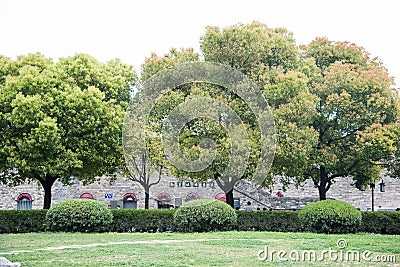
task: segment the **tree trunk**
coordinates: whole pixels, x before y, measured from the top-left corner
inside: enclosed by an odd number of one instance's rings
[[[44,179],[40,178],[38,178],[38,179],[42,186],[44,190],[44,198],[43,209],[50,209],[51,205],[52,192],[51,191],[53,184],[58,179],[50,176],[45,175],[47,176]]]
[[[145,191],[145,209],[149,209],[149,192],[147,191]]]
[[[326,200],[326,192],[327,192],[329,188],[327,188],[327,183],[328,181],[325,167],[321,167],[320,170],[320,179],[318,187],[319,194],[320,200]]]
[[[320,200],[326,200],[326,190],[324,185],[323,187],[319,186],[318,188],[319,192],[319,196]]]
[[[233,192],[233,188],[231,189],[229,190],[231,191],[225,192],[226,196],[226,203],[232,207],[233,209],[234,207]]]

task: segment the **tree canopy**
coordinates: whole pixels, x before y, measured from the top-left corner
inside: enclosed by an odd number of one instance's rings
[[[393,88],[393,80],[377,58],[372,58],[364,48],[348,42],[335,42],[325,38],[317,38],[308,45],[297,46],[292,33],[282,28],[270,28],[258,22],[247,24],[238,24],[222,29],[215,27],[207,27],[200,44],[204,60],[222,63],[241,71],[259,85],[274,114],[277,141],[275,157],[270,174],[265,177],[264,186],[270,186],[279,179],[285,186],[291,183],[299,185],[310,178],[319,191],[320,199],[325,199],[327,192],[337,178],[352,176],[357,187],[364,182],[375,182],[384,169],[394,175],[399,172],[397,166],[399,151],[398,128],[399,105],[398,94]],[[254,133],[252,140],[257,145],[257,125],[237,95],[230,95],[216,85],[193,84],[172,89],[164,95],[165,99],[159,101],[158,121],[162,121],[174,107],[186,100],[199,96],[204,96],[216,99],[230,106],[245,122],[247,130]],[[195,173],[182,173],[172,168],[178,175],[214,178],[226,165],[222,164],[229,156],[228,151],[232,142],[218,123],[205,121],[201,118],[189,122],[180,136],[182,150],[186,152],[188,157],[196,158],[199,154],[199,141],[202,136],[216,140],[217,150],[222,157],[213,162],[219,168],[212,168]],[[172,54],[161,57],[154,55],[145,62],[143,71],[152,69],[152,73],[188,59],[197,60],[197,55],[188,58],[187,49],[179,54],[174,49]]]
[[[261,135],[259,126],[255,115],[251,113],[249,103],[247,103],[232,90],[227,90],[221,84],[208,82],[201,80],[196,82],[179,84],[173,88],[167,88],[160,99],[156,102],[146,122],[154,132],[161,133],[164,125],[172,113],[179,121],[183,123],[176,134],[179,136],[179,147],[185,157],[190,163],[190,168],[182,168],[176,165],[177,161],[173,163],[168,159],[168,153],[164,154],[165,150],[159,152],[164,155],[164,164],[172,174],[178,177],[188,177],[196,181],[205,181],[209,179],[215,180],[227,196],[227,202],[233,206],[233,199],[232,190],[238,180],[233,174],[241,172],[241,176],[250,179],[256,170],[258,161],[261,157]],[[182,58],[187,58],[187,51],[193,51],[189,49],[178,52],[175,51],[172,59],[169,54],[162,57],[152,55],[153,60],[146,60],[142,70],[163,70],[165,66],[173,66],[180,63]],[[203,168],[198,166],[202,165],[204,159],[203,154],[210,144],[204,143],[205,139],[212,140],[215,154],[211,163]],[[157,86],[146,86],[137,93],[135,99],[152,99],[152,88]],[[186,75],[190,76],[195,74],[188,71],[195,65],[191,64],[178,67],[180,71],[178,76],[181,80]],[[203,64],[194,64],[201,69],[200,73],[209,73]],[[225,174],[227,169],[232,174],[228,178]],[[245,132],[246,138],[243,138],[237,134]],[[245,81],[241,80],[243,88],[247,85]],[[236,159],[235,164],[231,163],[232,157]],[[169,80],[173,78],[174,74],[170,73]],[[217,77],[218,73],[210,72]],[[162,140],[158,140],[160,148]],[[167,133],[174,132],[174,128]],[[195,59],[196,55],[189,57]],[[222,80],[227,77],[222,75]],[[163,135],[164,141],[167,136]],[[190,107],[185,108],[188,103]]]
[[[6,184],[15,185],[29,181],[38,181],[43,187],[45,191],[44,208],[51,208],[51,187],[58,178],[67,185],[72,177],[76,177],[85,183],[93,182],[98,176],[105,174],[113,174],[121,167],[122,159],[121,133],[125,109],[132,87],[136,80],[136,76],[131,67],[116,60],[104,64],[87,55],[81,54],[63,59],[56,63],[38,53],[19,57],[14,61],[0,56],[0,69],[2,76],[0,87],[0,139],[2,145],[0,149],[0,181]]]

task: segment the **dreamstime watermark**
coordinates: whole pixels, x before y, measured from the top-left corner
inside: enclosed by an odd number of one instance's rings
[[[263,249],[258,251],[257,256],[258,260],[271,262],[275,261],[282,262],[292,261],[295,262],[323,262],[327,261],[338,262],[376,262],[395,263],[397,260],[395,255],[379,254],[366,250],[363,251],[351,250],[346,249],[347,245],[347,241],[344,239],[339,239],[337,242],[337,249],[330,248],[323,250],[292,250],[288,251],[284,250],[278,250],[272,249],[265,245]]]
[[[225,90],[247,105],[246,116],[251,113],[254,119],[255,130],[258,134],[257,149],[250,141],[249,132],[249,124],[242,121],[241,116],[228,104],[217,97],[204,96],[186,97],[183,101],[169,109],[168,114],[162,114],[162,119],[156,123],[163,124],[157,128],[160,141],[161,150],[169,162],[176,168],[186,173],[203,171],[215,161],[217,152],[216,140],[204,136],[199,143],[200,153],[196,159],[186,157],[182,150],[180,142],[181,133],[189,123],[201,118],[216,122],[224,128],[229,137],[230,143],[229,156],[223,172],[218,174],[217,183],[226,192],[230,191],[243,176],[249,165],[250,157],[255,165],[252,172],[252,177],[245,177],[260,186],[266,177],[272,164],[275,152],[276,133],[273,116],[266,101],[258,87],[244,74],[226,65],[210,62],[191,62],[189,63],[179,64],[171,68],[160,71],[143,83],[132,100],[126,112],[123,130],[123,145],[126,163],[129,170],[133,175],[144,169],[140,162],[147,150],[146,146],[151,138],[149,131],[149,119],[159,103],[166,95],[167,89],[172,89],[192,83],[214,85]],[[255,148],[259,152],[255,161],[253,153]],[[200,125],[206,128],[208,125]]]

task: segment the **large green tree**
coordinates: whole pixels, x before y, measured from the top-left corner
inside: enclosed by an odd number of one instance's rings
[[[310,155],[313,168],[303,174],[307,177],[311,178],[318,189],[321,199],[325,199],[327,192],[335,179],[348,176],[353,177],[357,185],[363,182],[374,182],[379,179],[379,174],[395,156],[398,144],[398,137],[394,134],[398,126],[399,106],[398,93],[392,89],[393,80],[379,61],[370,57],[369,53],[361,47],[345,42],[336,42],[330,41],[325,38],[318,38],[304,48],[305,57],[313,58],[321,73],[321,78],[311,79],[312,84],[311,92],[318,97],[315,106],[316,113],[314,117],[312,126],[317,134],[318,141],[314,151]]]
[[[195,171],[185,170],[177,166],[176,162],[172,162],[164,155],[164,164],[172,174],[178,177],[188,177],[195,181],[206,181],[210,179],[214,180],[225,193],[227,197],[227,203],[233,206],[233,189],[238,179],[231,177],[223,177],[232,157],[231,153],[234,151],[242,157],[236,157],[237,172],[243,167],[243,177],[250,178],[256,167],[260,152],[259,148],[260,134],[255,116],[250,112],[249,107],[238,95],[224,87],[214,84],[209,84],[200,81],[188,84],[182,84],[174,88],[168,88],[154,106],[147,122],[153,132],[160,133],[168,116],[174,111],[185,123],[179,134],[179,146],[185,158],[191,161],[193,166],[203,152],[202,139],[207,138],[213,141],[215,146],[215,158],[206,168],[200,168]],[[142,77],[149,77],[149,69],[151,75],[185,61],[198,61],[198,57],[191,48],[178,51],[172,49],[170,54],[160,57],[154,54],[143,65]],[[190,108],[177,111],[178,105],[196,100],[195,109],[203,111],[193,118],[194,109]],[[149,99],[152,92],[150,87],[146,87],[137,94],[136,99]],[[228,109],[232,110],[242,122],[242,126],[233,126],[232,117],[226,113]],[[215,117],[216,110],[211,106],[205,106],[210,103],[203,99],[215,99],[214,107],[221,106],[225,107],[218,111],[219,115]],[[248,138],[243,140],[234,136],[241,131],[245,131]],[[181,77],[185,76],[185,68],[182,68]],[[158,140],[159,146],[161,146],[161,140]],[[240,160],[246,161],[239,164]],[[164,150],[159,153],[164,154]]]
[[[2,104],[0,110],[0,181],[5,184],[14,185],[35,180],[41,184],[45,192],[43,208],[51,208],[51,187],[58,178],[65,184],[69,183],[71,177],[76,177],[85,183],[93,182],[99,175],[114,174],[120,169],[123,162],[121,142],[121,135],[124,113],[131,90],[136,78],[131,66],[126,65],[117,60],[104,64],[87,55],[80,54],[63,59],[56,63],[38,53],[18,57],[16,62],[1,56],[0,69],[2,75],[0,86],[0,100]]]
[[[391,89],[394,82],[380,61],[371,57],[369,53],[361,47],[347,42],[334,42],[324,38],[317,38],[308,45],[298,47],[292,33],[282,28],[270,28],[258,22],[247,24],[238,24],[222,29],[215,27],[208,27],[202,37],[200,46],[205,61],[214,61],[227,65],[244,73],[259,85],[274,114],[277,138],[276,154],[270,173],[265,178],[263,186],[271,186],[278,177],[285,186],[292,183],[299,185],[310,178],[318,190],[321,199],[326,199],[326,194],[337,178],[352,177],[358,187],[363,182],[375,182],[382,170],[390,171],[394,175],[399,172],[397,165],[399,152],[398,127],[399,103],[397,92]],[[172,166],[168,167],[176,176],[188,176],[194,179],[218,178],[226,167],[232,142],[224,128],[224,120],[210,121],[204,118],[199,118],[187,124],[180,133],[179,141],[183,152],[188,159],[197,159],[201,153],[200,140],[204,137],[211,138],[216,146],[217,158],[208,168],[198,172],[186,172]],[[199,97],[212,98],[226,104],[240,116],[250,134],[250,143],[252,148],[257,147],[259,135],[257,124],[242,99],[215,85],[197,83],[190,85],[186,84],[166,92],[153,111],[152,116],[153,130],[160,131],[160,124],[176,106],[185,101]],[[172,50],[170,54],[160,58],[154,54],[143,65],[143,77],[147,78],[161,70],[180,62],[198,60],[190,49],[181,51]],[[250,178],[254,159],[250,158],[250,164],[243,178]],[[258,155],[256,148],[250,153],[255,159]],[[226,192],[229,200],[233,192]]]
[[[264,25],[256,22],[247,25],[239,24],[223,29],[209,27],[202,38],[201,47],[205,59],[227,64],[244,72],[258,83],[273,111],[276,125],[277,137],[277,148],[274,163],[269,176],[265,180],[265,186],[271,185],[277,176],[284,185],[291,183],[298,185],[310,178],[318,190],[321,199],[325,199],[328,191],[336,179],[351,176],[357,186],[364,182],[373,182],[379,179],[379,173],[385,169],[396,175],[399,150],[398,127],[399,101],[397,92],[392,89],[393,81],[379,60],[371,57],[365,49],[349,42],[334,42],[324,38],[317,38],[308,45],[297,47],[291,33],[284,29],[270,29]]]

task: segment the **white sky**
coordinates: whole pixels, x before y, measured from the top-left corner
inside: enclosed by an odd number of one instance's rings
[[[151,0],[123,1],[45,0],[41,1],[25,0],[0,0],[0,54],[14,58],[19,55],[38,51],[49,57],[56,59],[81,52],[89,54],[101,61],[106,61],[117,57],[139,70],[144,58],[149,56],[152,51],[161,54],[167,53],[171,47],[194,47],[198,52],[200,36],[204,34],[205,26],[215,26],[226,27],[240,22],[247,23],[257,20],[271,27],[284,27],[293,32],[298,44],[307,44],[316,37],[325,36],[334,41],[350,41],[367,49],[373,56],[377,56],[382,60],[392,76],[396,77],[396,85],[400,88],[400,58],[398,20],[400,9],[400,1],[392,0],[369,1],[355,0],[331,0],[327,1],[297,0],[273,0],[209,1],[167,0],[155,1]]]

